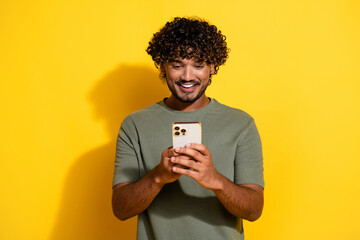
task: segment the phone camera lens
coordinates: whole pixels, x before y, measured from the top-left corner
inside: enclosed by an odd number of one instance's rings
[[[175,132],[175,134],[174,132],[175,136],[179,136],[180,134],[180,132]]]
[[[178,131],[180,128],[179,126],[176,126],[174,129]]]

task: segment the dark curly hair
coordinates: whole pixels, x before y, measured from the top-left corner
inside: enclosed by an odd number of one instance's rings
[[[158,32],[154,34],[146,51],[152,58],[157,68],[161,67],[163,63],[172,61],[178,58],[184,59],[186,58],[190,59],[193,58],[197,60],[203,61],[209,64],[214,64],[215,71],[214,74],[216,74],[220,66],[226,62],[230,50],[227,47],[226,38],[217,27],[203,20],[195,18],[184,18],[176,17],[171,21],[166,23],[166,25]],[[166,76],[160,76],[163,78]]]

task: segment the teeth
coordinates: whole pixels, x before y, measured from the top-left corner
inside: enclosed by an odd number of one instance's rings
[[[195,85],[181,85],[182,87],[187,88],[193,87]]]

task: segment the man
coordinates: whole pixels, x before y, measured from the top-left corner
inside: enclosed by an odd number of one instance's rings
[[[217,72],[220,65],[224,64],[228,56],[228,50],[224,36],[215,26],[199,19],[175,18],[154,35],[147,49],[159,69],[171,92],[171,96],[151,106],[131,114],[123,122],[118,136],[113,187],[113,209],[115,216],[122,220],[138,215],[137,239],[244,239],[242,219],[253,221],[260,217],[263,206],[263,171],[261,143],[253,118],[241,110],[228,107],[205,95],[206,88],[211,83],[211,76]],[[171,125],[175,122],[202,122],[202,144],[191,143],[183,147],[172,149]]]

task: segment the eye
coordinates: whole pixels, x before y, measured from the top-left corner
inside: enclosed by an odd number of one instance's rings
[[[196,65],[195,68],[197,69],[201,69],[205,66],[203,65]]]
[[[179,65],[172,65],[172,68],[175,69],[180,69],[181,66]]]

